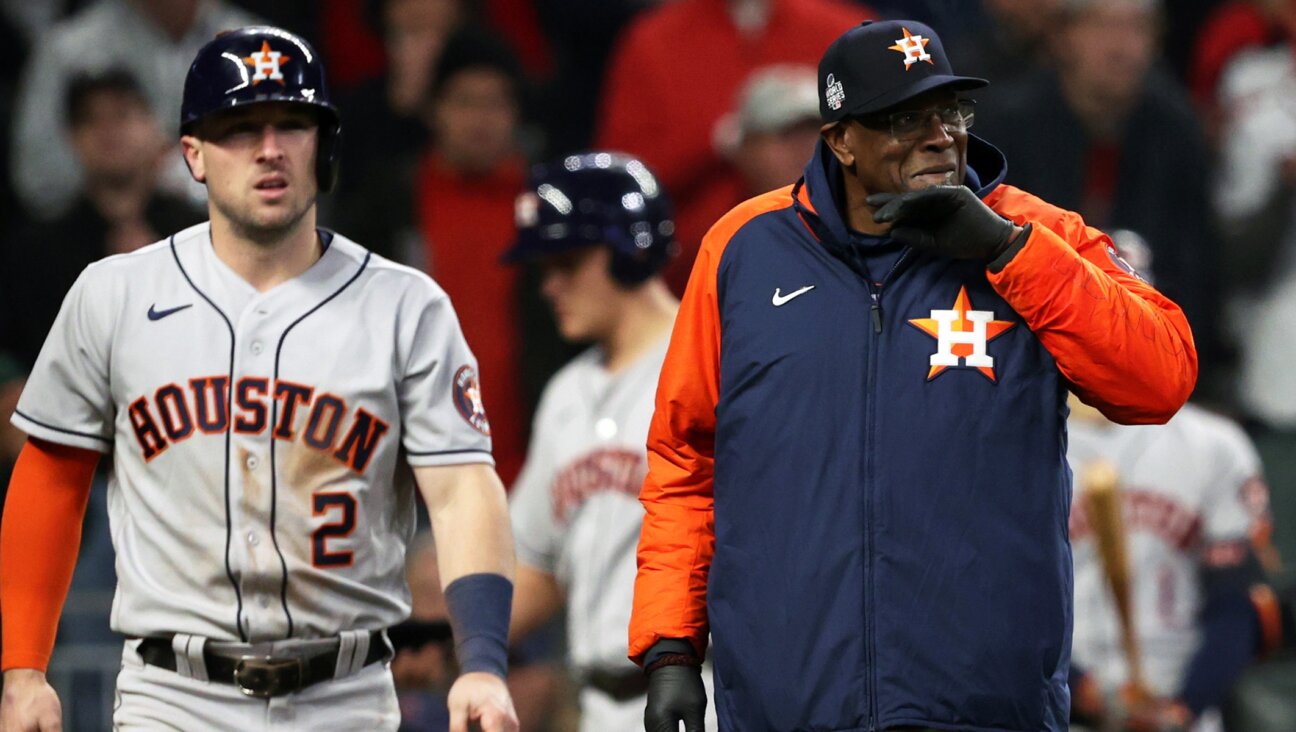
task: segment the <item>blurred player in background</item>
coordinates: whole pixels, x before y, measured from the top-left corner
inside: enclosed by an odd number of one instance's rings
[[[637,159],[614,153],[588,153],[535,167],[517,205],[518,239],[507,261],[533,261],[541,268],[541,295],[551,303],[562,338],[593,345],[552,377],[541,400],[524,469],[514,487],[511,507],[519,561],[511,638],[523,638],[566,605],[570,661],[580,683],[581,731],[637,730],[642,724],[647,683],[642,671],[627,660],[627,628],[636,569],[635,552],[643,511],[636,498],[646,470],[645,443],[657,380],[678,303],[658,274],[674,251],[674,232],[670,203],[653,174]]]
[[[1265,569],[1276,569],[1277,559],[1269,540],[1272,529],[1268,509],[1268,490],[1256,450],[1242,428],[1225,418],[1188,403],[1165,425],[1119,426],[1073,397],[1070,401],[1068,459],[1077,477],[1070,523],[1075,566],[1075,623],[1071,676],[1073,721],[1103,730],[1218,732],[1222,727],[1218,710],[1247,666],[1260,654],[1278,647],[1282,630],[1277,599],[1265,580]],[[1129,684],[1130,670],[1122,647],[1120,626],[1085,511],[1080,484],[1084,469],[1098,460],[1113,464],[1119,476],[1128,551],[1134,626],[1141,648],[1143,673],[1151,698],[1141,700]],[[1151,279],[1151,251],[1136,233],[1125,229],[1111,234],[1121,256],[1145,278]]]

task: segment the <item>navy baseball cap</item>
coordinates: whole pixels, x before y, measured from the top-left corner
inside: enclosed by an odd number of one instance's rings
[[[933,29],[917,20],[866,21],[842,34],[825,50],[818,67],[820,90],[819,106],[821,118],[825,123],[837,122],[847,117],[881,111],[932,89],[950,87],[956,90],[968,90],[987,86],[989,82],[985,79],[955,75],[939,38]]]

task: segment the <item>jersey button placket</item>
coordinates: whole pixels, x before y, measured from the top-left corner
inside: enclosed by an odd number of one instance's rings
[[[268,337],[274,329],[268,309],[258,304],[252,304],[238,323],[238,354],[236,369],[242,377],[267,380],[267,388],[254,398],[264,407],[263,422],[257,432],[237,436],[234,457],[241,479],[232,507],[236,514],[235,536],[242,536],[244,561],[241,582],[243,590],[246,624],[252,632],[264,632],[280,619],[269,610],[275,603],[276,597],[267,584],[266,568],[278,565],[266,551],[272,551],[267,530],[271,479],[268,447],[272,438],[274,406],[274,385],[273,340]]]

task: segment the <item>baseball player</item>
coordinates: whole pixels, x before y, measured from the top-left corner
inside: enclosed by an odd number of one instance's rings
[[[581,731],[635,730],[642,725],[647,685],[643,672],[627,660],[627,631],[636,569],[635,548],[644,514],[636,498],[646,470],[645,444],[655,388],[678,303],[658,274],[674,251],[674,226],[666,193],[641,161],[615,153],[588,153],[535,167],[517,204],[518,240],[505,257],[508,262],[536,261],[542,270],[541,293],[551,304],[563,339],[594,344],[552,377],[540,401],[525,465],[514,488],[511,510],[519,560],[511,636],[521,639],[566,605],[570,659],[580,682]]]
[[[1075,575],[1075,622],[1071,679],[1073,720],[1101,729],[1221,731],[1218,709],[1247,665],[1259,654],[1277,649],[1282,636],[1279,602],[1264,578],[1263,565],[1274,564],[1267,488],[1256,449],[1238,424],[1188,403],[1166,425],[1119,426],[1073,397],[1070,401],[1068,459],[1081,485],[1085,469],[1100,460],[1112,465],[1119,476],[1128,553],[1134,629],[1140,643],[1143,675],[1151,699],[1138,700],[1129,685],[1130,669],[1122,649],[1120,625],[1079,487],[1074,491],[1070,523]],[[1136,233],[1118,230],[1111,235],[1121,255],[1146,278],[1150,278],[1151,251]]]
[[[451,731],[518,729],[504,680],[513,552],[502,488],[493,470],[487,419],[476,396],[475,362],[444,292],[425,275],[375,256],[342,235],[316,228],[316,196],[332,186],[340,127],[316,51],[296,35],[273,27],[249,27],[220,35],[199,51],[186,78],[181,125],[183,153],[195,179],[208,187],[210,220],[134,252],[91,264],[72,287],[22,394],[13,421],[29,435],[11,481],[0,538],[4,689],[0,724],[6,731],[59,729],[59,701],[44,677],[75,554],[91,474],[102,453],[113,459],[108,497],[119,581],[110,625],[126,636],[113,719],[117,729],[254,730],[394,730],[400,721],[384,629],[409,615],[403,556],[414,527],[414,486],[393,476],[407,462],[431,515],[462,674],[450,690]]]

